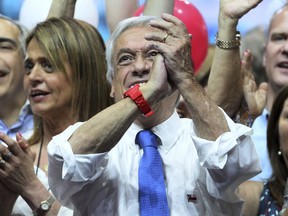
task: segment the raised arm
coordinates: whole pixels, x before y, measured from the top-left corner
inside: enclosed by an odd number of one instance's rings
[[[74,16],[76,1],[78,0],[53,0],[48,14],[47,19],[48,19],[52,17],[60,17],[64,16],[68,17],[72,17]]]
[[[174,2],[174,0],[147,0],[144,9],[144,13],[142,14],[146,15],[159,16],[159,17],[164,13],[166,13],[173,14]]]
[[[257,6],[262,0],[220,0],[220,8],[218,18],[218,44],[216,41],[216,47],[214,57],[208,82],[208,86],[207,90],[210,97],[221,107],[226,111],[229,116],[233,116],[239,108],[243,95],[242,87],[241,70],[239,47],[239,45],[236,38],[237,26],[239,19],[253,8]],[[222,47],[227,43],[227,48]]]
[[[194,126],[198,136],[204,139],[211,140],[216,140],[222,133],[229,131],[225,118],[222,111],[218,107],[207,95],[203,88],[200,85],[193,74],[193,68],[191,58],[190,36],[183,22],[174,16],[167,14],[162,14],[162,20],[154,20],[150,22],[150,25],[163,31],[160,37],[158,32],[152,33],[146,36],[146,39],[151,40],[159,40],[157,47],[160,53],[163,53],[165,60],[165,64],[169,78],[169,79],[178,90],[183,97],[191,114],[194,124]],[[163,37],[167,39],[163,42]],[[169,34],[166,38],[165,34]]]
[[[137,10],[138,6],[138,1],[136,0],[116,0],[118,1],[112,0],[106,0],[105,4],[106,10],[106,18],[108,26],[110,30],[110,32],[113,32],[117,24],[121,21],[132,16],[135,11]],[[117,12],[115,12],[115,8],[117,8]]]
[[[99,113],[79,127],[73,134],[69,140],[69,142],[75,154],[81,154],[94,153],[107,152],[115,146],[131,124],[135,121],[138,116],[142,114],[140,110],[130,98],[125,98]],[[157,55],[149,80],[145,85],[140,86],[140,90],[148,103],[152,108],[157,103],[168,95],[169,85],[167,81],[167,76],[162,55]]]
[[[112,0],[106,0],[106,19],[111,33],[112,32],[113,32],[117,24],[124,19],[127,18],[131,17],[138,7],[138,1],[136,0],[120,0],[116,1]],[[146,0],[143,13],[144,15],[161,16],[161,14],[166,13],[173,14],[174,2],[174,0]],[[118,8],[117,13],[115,13],[115,8]]]

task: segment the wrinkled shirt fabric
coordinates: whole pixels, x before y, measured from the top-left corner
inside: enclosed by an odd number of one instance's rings
[[[261,171],[257,155],[250,137],[251,129],[243,125],[235,123],[225,114],[230,131],[224,133],[214,141],[202,139],[195,134],[193,121],[189,119],[180,119],[175,111],[169,119],[150,129],[161,139],[162,145],[158,146],[163,163],[168,203],[171,216],[184,216],[188,215],[203,216],[241,215],[243,202],[235,195],[235,190],[238,185]],[[138,167],[143,151],[135,142],[135,136],[141,129],[137,124],[132,124],[117,144],[108,152],[96,154],[73,154],[71,147],[68,140],[74,131],[83,124],[79,122],[69,127],[63,132],[52,139],[48,146],[49,162],[49,184],[53,193],[62,204],[74,210],[74,216],[87,215],[91,216],[102,215],[116,216],[139,215],[138,186]],[[78,144],[81,145],[81,139]]]

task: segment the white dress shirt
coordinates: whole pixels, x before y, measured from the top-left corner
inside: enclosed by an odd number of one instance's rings
[[[162,144],[159,148],[163,163],[168,202],[171,216],[201,215],[202,216],[241,215],[241,211],[243,202],[235,195],[235,190],[238,185],[261,171],[257,155],[250,138],[251,128],[235,123],[225,115],[230,131],[223,134],[214,141],[205,140],[196,136],[192,120],[188,119],[180,119],[176,111],[169,119],[157,126],[152,128],[153,132],[160,137]],[[132,125],[113,149],[106,153],[85,155],[73,154],[70,144],[67,140],[82,123],[78,123],[68,128],[62,133],[54,137],[48,145],[49,161],[49,183],[54,195],[64,205],[74,209],[74,215],[100,216],[139,216],[138,185],[138,167],[143,151],[135,142],[135,136],[141,129],[136,124]],[[81,139],[78,144],[81,145]]]
[[[256,118],[252,126],[253,132],[253,136],[252,134],[251,138],[253,142],[261,164],[262,172],[256,176],[251,179],[253,181],[261,181],[266,182],[271,178],[273,173],[268,151],[267,142],[267,135],[268,119],[269,113],[267,109],[264,109],[261,115]]]

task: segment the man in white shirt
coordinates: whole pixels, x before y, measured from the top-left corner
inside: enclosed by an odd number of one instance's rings
[[[106,58],[108,63],[107,79],[112,83],[111,95],[115,98],[116,103],[98,114],[85,123],[78,123],[68,128],[62,133],[54,137],[48,146],[49,160],[49,170],[48,176],[51,189],[58,200],[64,205],[74,209],[74,215],[140,215],[138,191],[138,166],[144,150],[135,141],[136,134],[143,129],[150,129],[162,140],[158,147],[164,168],[164,177],[169,211],[169,215],[240,215],[243,202],[236,196],[235,191],[238,185],[260,172],[260,165],[250,138],[251,129],[242,125],[235,124],[220,108],[216,106],[197,82],[194,76],[190,52],[190,38],[184,24],[176,18],[165,13],[160,20],[153,17],[136,17],[127,19],[121,22],[113,33],[107,46]],[[180,93],[184,97],[192,115],[192,119],[180,119],[176,112],[175,106]]]

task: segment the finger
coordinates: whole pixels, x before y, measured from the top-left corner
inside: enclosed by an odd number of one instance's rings
[[[188,31],[185,24],[179,19],[176,17],[169,14],[163,14],[162,17],[162,19],[158,19],[152,20],[149,22],[150,26],[154,27],[166,32],[173,37],[180,38],[182,38],[182,36],[186,36],[188,35]]]
[[[167,76],[166,69],[164,63],[164,59],[162,55],[158,54],[155,58],[153,62],[151,78],[158,81],[163,79],[164,80],[163,82],[167,81]]]
[[[18,143],[18,144],[26,154],[29,154],[33,159],[34,160],[35,160],[35,156],[37,156],[31,151],[28,141],[19,133],[16,134],[16,139]]]
[[[149,23],[150,26],[158,29],[162,31],[169,31],[174,25],[173,23],[165,21],[166,20],[160,19],[153,19],[155,20],[151,20]]]
[[[12,152],[11,152],[7,149],[3,154],[1,151],[1,155],[3,159],[7,162],[14,156]]]
[[[252,70],[252,54],[250,50],[246,50],[243,55],[242,63],[242,67],[247,71],[245,72],[248,72]]]
[[[159,31],[155,32],[148,33],[145,35],[145,39],[151,41],[156,41],[161,43],[165,43],[169,36],[169,34],[167,32],[163,31]]]
[[[3,172],[5,170],[6,162],[2,157],[0,154],[0,171]]]
[[[33,162],[35,160],[35,156],[36,156],[31,150],[30,146],[26,144],[28,142],[25,140],[20,140],[18,143],[20,147],[24,145],[27,147],[21,149],[27,154],[29,155],[33,158]],[[25,142],[25,144],[22,144],[22,142]]]
[[[29,146],[28,141],[24,138],[23,137],[20,133],[17,133],[16,135],[16,139],[18,143],[23,150],[27,149]]]
[[[161,18],[167,22],[173,24],[175,26],[180,26],[182,28],[186,29],[186,27],[184,23],[178,18],[170,14],[165,13],[163,14],[162,14]]]
[[[4,166],[6,162],[5,160],[1,158],[0,161],[0,167],[4,167]]]
[[[268,87],[268,83],[266,82],[262,82],[261,84],[260,82],[259,89],[259,90],[264,91],[266,91],[267,93]]]
[[[5,134],[1,132],[0,133],[0,140],[2,140],[8,147],[9,151],[11,151],[14,155],[18,155],[21,154],[22,151],[20,147],[16,142],[16,141],[11,138]],[[0,147],[1,149],[1,144]]]
[[[8,148],[3,145],[0,145],[0,152],[1,160],[5,160],[6,162],[10,160],[10,159],[13,155],[9,150]]]
[[[260,84],[258,88],[258,94],[260,95],[261,99],[261,100],[263,103],[263,110],[266,103],[267,98],[268,84],[269,83],[264,82]]]
[[[243,57],[241,66],[241,70],[243,82],[243,86],[248,85],[250,85],[252,87],[254,85],[255,81],[253,74],[252,63],[252,55],[250,51],[248,50],[246,50],[243,55]]]

